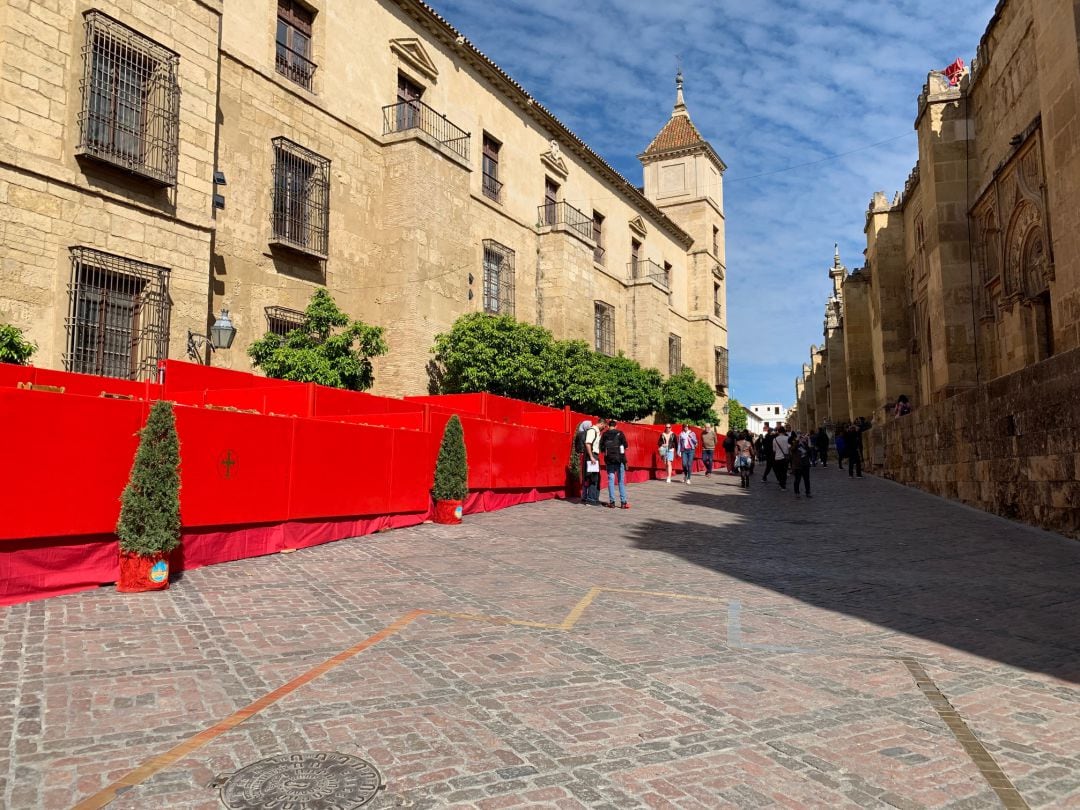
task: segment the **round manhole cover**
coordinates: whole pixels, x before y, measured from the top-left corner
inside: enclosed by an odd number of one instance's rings
[[[230,777],[221,790],[221,799],[225,806],[234,810],[350,810],[363,806],[377,794],[382,785],[381,774],[371,763],[359,758],[338,753],[285,754],[259,761],[242,768]]]

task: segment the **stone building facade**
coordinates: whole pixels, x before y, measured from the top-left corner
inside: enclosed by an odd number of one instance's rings
[[[1069,0],[1001,0],[982,40],[970,73],[960,63],[930,75],[917,104],[918,161],[903,190],[889,200],[882,191],[873,195],[865,218],[865,266],[841,279],[840,330],[844,331],[848,404],[841,410],[835,398],[818,396],[816,372],[797,380],[796,424],[803,428],[840,424],[860,415],[875,419],[869,437],[870,461],[887,475],[938,493],[1068,533],[1080,534],[1080,505],[1073,493],[1080,470],[1080,175],[1080,22]],[[915,410],[908,416],[893,418],[895,402],[905,394]],[[833,356],[827,322],[826,349]],[[1052,425],[1040,414],[1053,414]]]
[[[185,357],[188,331],[201,335],[224,308],[238,330],[233,348],[196,356],[215,365],[249,370],[246,348],[267,331],[287,331],[316,289],[326,287],[350,316],[385,327],[391,353],[375,362],[377,394],[425,393],[433,337],[469,311],[504,313],[670,373],[687,365],[717,386],[717,412],[726,411],[727,355],[723,161],[695,128],[684,101],[681,75],[671,117],[641,155],[644,187],[633,185],[421,0],[248,0],[173,0],[156,4],[57,0],[50,3],[10,3],[3,21],[0,194],[3,253],[0,263],[0,320],[20,327],[39,345],[38,364],[123,376],[146,375],[159,357]],[[136,350],[155,273],[168,281],[147,347]],[[81,246],[116,258],[104,269],[68,255]],[[128,38],[106,40],[91,21],[101,17]],[[114,313],[100,300],[124,299]],[[76,363],[77,356],[94,355],[105,361]]]

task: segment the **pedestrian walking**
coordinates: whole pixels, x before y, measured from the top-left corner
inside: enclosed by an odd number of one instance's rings
[[[734,430],[729,430],[724,439],[723,444],[723,448],[725,455],[726,467],[730,475],[735,473],[735,450],[738,439]]]
[[[627,439],[624,433],[617,426],[616,419],[609,419],[607,429],[601,438],[601,451],[604,457],[605,467],[608,477],[608,489],[609,499],[606,505],[609,508],[615,508],[615,489],[617,480],[621,508],[629,509],[630,505],[627,499],[625,482]]]
[[[894,417],[898,417],[910,414],[911,412],[911,406],[908,397],[902,393],[898,398],[894,410]]]
[[[845,428],[841,427],[836,433],[835,442],[838,461],[838,466],[842,471],[844,468],[844,460],[846,456],[846,445]]]
[[[809,434],[804,434],[797,437],[790,445],[791,468],[794,478],[794,490],[796,499],[800,497],[800,482],[805,483],[805,493],[807,498],[812,498],[810,487],[811,451],[812,447]]]
[[[666,479],[667,483],[671,483],[672,477],[673,465],[677,444],[677,438],[675,434],[672,430],[671,424],[666,424],[665,429],[658,439],[658,451],[661,460],[666,466]]]
[[[698,445],[698,439],[692,428],[689,424],[685,424],[682,431],[678,435],[678,446],[680,451],[683,468],[684,478],[684,483],[688,484],[691,483],[692,468],[695,452]]]
[[[740,488],[749,488],[753,470],[753,454],[754,450],[753,443],[750,439],[750,434],[744,430],[735,444],[734,453],[734,460],[735,470],[740,475]]]
[[[814,438],[814,442],[817,448],[819,458],[823,467],[828,467],[828,453],[830,440],[826,428],[822,424]]]
[[[786,428],[782,425],[777,429],[777,434],[773,440],[774,455],[772,466],[775,471],[779,486],[782,490],[786,490],[788,468],[790,459],[790,446]]]
[[[585,473],[582,503],[586,505],[600,505],[599,494],[600,466],[601,425],[592,425],[589,421],[584,434],[584,443]]]
[[[768,474],[775,471],[774,463],[775,461],[775,450],[774,441],[777,435],[770,428],[763,437],[762,442],[765,461],[765,469],[763,474],[762,483],[767,482]]]
[[[871,427],[871,423],[859,416],[854,424],[849,425],[845,433],[845,446],[848,459],[848,467],[849,477],[862,477],[863,449],[863,443],[862,434]]]
[[[717,434],[714,425],[707,425],[703,428],[701,437],[702,455],[702,459],[706,476],[711,476],[713,466],[715,450],[717,443]]]

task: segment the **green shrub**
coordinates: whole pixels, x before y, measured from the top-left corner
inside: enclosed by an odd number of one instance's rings
[[[696,425],[717,424],[719,420],[714,410],[715,394],[713,387],[698,377],[694,371],[688,367],[684,367],[680,372],[668,378],[662,385],[660,391],[660,411],[670,423],[688,423]]]
[[[370,326],[360,321],[352,321],[338,307],[328,291],[320,289],[313,294],[300,324],[283,337],[269,332],[251,344],[248,351],[254,365],[271,378],[314,383],[331,387],[362,391],[369,389],[374,381],[371,358],[386,354],[388,350],[381,327]]]
[[[171,551],[180,544],[179,479],[179,445],[172,404],[159,400],[152,407],[145,426],[140,432],[140,441],[128,483],[121,496],[121,508],[117,531],[122,551],[147,556]]]
[[[433,494],[436,501],[464,501],[468,490],[468,465],[462,425],[458,415],[452,415],[447,423],[442,439],[436,464]]]
[[[36,350],[36,345],[25,339],[22,331],[14,326],[6,324],[0,324],[0,362],[21,365],[25,365]]]

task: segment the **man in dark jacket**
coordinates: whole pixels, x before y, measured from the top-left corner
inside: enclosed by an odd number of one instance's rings
[[[622,509],[629,509],[630,505],[627,499],[625,483],[627,441],[625,434],[617,427],[616,419],[608,419],[608,428],[601,437],[601,452],[604,458],[605,466],[608,478],[608,485],[609,499],[606,505],[609,508],[615,508],[615,484],[617,478],[621,505]]]
[[[870,422],[859,416],[854,424],[849,425],[845,433],[845,452],[847,453],[849,477],[862,477],[863,447],[862,434],[872,426]]]
[[[823,424],[815,436],[814,440],[818,453],[819,458],[823,467],[828,467],[828,451],[830,442],[828,434]]]
[[[763,482],[767,481],[769,473],[774,470],[775,453],[774,440],[777,434],[772,431],[772,429],[768,429],[762,439],[763,451],[766,464],[762,480]]]

